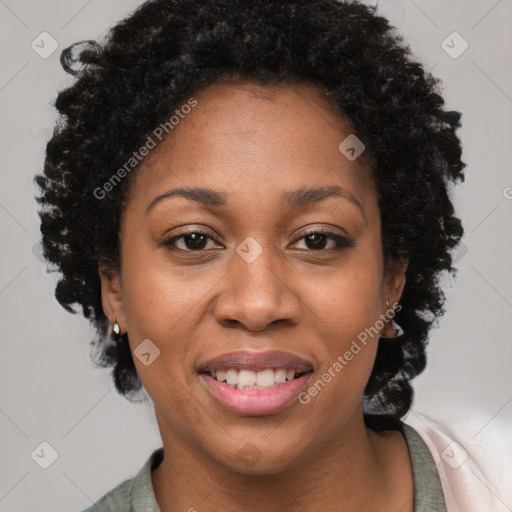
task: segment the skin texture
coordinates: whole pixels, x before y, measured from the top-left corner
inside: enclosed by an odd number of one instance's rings
[[[279,413],[263,416],[241,416],[226,410],[212,397],[196,371],[199,365],[216,356],[239,349],[288,351],[313,363],[314,372],[309,382],[315,382],[367,327],[373,326],[386,311],[386,296],[391,305],[399,302],[405,281],[405,267],[390,266],[385,273],[380,236],[380,218],[375,187],[363,155],[350,162],[337,147],[353,131],[315,85],[305,84],[260,85],[235,82],[209,87],[195,96],[198,104],[142,163],[132,184],[121,225],[121,269],[100,268],[103,309],[110,319],[116,318],[123,332],[128,332],[132,351],[147,338],[160,349],[160,356],[148,367],[134,357],[138,374],[153,401],[166,456],[152,476],[156,497],[163,512],[183,510],[268,511],[296,510],[319,511],[412,511],[413,481],[406,441],[399,432],[376,433],[364,427],[361,398],[374,362],[378,338],[374,337],[306,406],[295,401]],[[281,193],[301,188],[336,185],[350,192],[361,206],[336,195],[294,210],[281,203]],[[227,195],[227,206],[206,206],[180,197],[161,200],[146,214],[149,203],[167,190],[182,186],[212,188]],[[354,246],[334,251],[335,241],[327,238],[323,251],[307,240],[305,229],[323,229],[351,239]],[[198,229],[210,234],[199,251],[184,237],[175,242],[176,249],[162,244],[166,239]],[[251,264],[240,257],[235,248],[249,236],[264,250]],[[252,465],[239,456],[248,450],[255,456]],[[389,335],[389,324],[382,332]]]

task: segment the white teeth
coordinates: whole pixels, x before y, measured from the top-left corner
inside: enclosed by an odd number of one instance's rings
[[[222,370],[217,370],[216,374],[216,378],[217,380],[222,382],[222,381],[226,380],[226,371]]]
[[[258,386],[265,387],[270,387],[274,385],[275,379],[275,372],[271,369],[267,369],[257,373],[256,379],[256,383]]]
[[[291,369],[281,368],[274,370],[269,368],[261,371],[241,370],[233,369],[212,371],[212,375],[217,381],[221,382],[226,381],[229,386],[238,389],[261,389],[272,388],[282,384],[295,378],[295,370]]]
[[[255,383],[256,385],[256,373],[253,371],[245,370],[241,370],[238,374],[238,389],[248,389],[252,388]]]
[[[287,373],[286,369],[279,369],[275,371],[275,382],[278,383],[284,383],[286,379]]]
[[[226,371],[226,380],[227,384],[234,385],[238,384],[238,371],[233,369],[230,369]]]

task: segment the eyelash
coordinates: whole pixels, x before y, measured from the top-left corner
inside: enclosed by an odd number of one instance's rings
[[[331,249],[322,249],[318,250],[310,249],[305,249],[318,253],[327,253],[333,251],[338,251],[347,248],[351,248],[355,246],[352,240],[332,232],[319,229],[310,229],[305,234],[294,241],[295,243],[311,235],[316,234],[323,235],[336,242],[336,247]],[[172,249],[173,250],[178,250],[184,252],[195,252],[199,253],[205,251],[204,249],[197,250],[183,249],[176,248],[175,243],[178,240],[184,237],[192,234],[196,234],[204,236],[216,242],[216,240],[208,233],[199,229],[195,229],[175,236],[163,241],[163,245]]]

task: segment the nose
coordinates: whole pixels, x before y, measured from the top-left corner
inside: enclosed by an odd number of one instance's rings
[[[223,287],[215,303],[214,315],[218,322],[227,327],[242,326],[249,331],[262,331],[270,326],[282,323],[297,324],[300,318],[301,310],[300,301],[286,275],[285,262],[278,262],[267,248],[255,260],[249,263],[236,253],[234,256],[233,267],[223,280]]]

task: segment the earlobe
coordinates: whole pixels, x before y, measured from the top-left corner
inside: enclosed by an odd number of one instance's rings
[[[395,310],[400,310],[401,306],[398,305],[405,285],[406,279],[407,261],[399,262],[389,261],[386,274],[385,285],[385,305],[386,311],[384,315],[387,319],[381,331],[381,338],[392,340],[403,335],[405,331],[394,321]]]
[[[408,261],[404,260],[400,262],[390,261],[388,265],[388,270],[386,278],[385,293],[392,305],[399,302],[402,295],[406,280],[406,273],[408,265]]]
[[[122,332],[126,331],[125,326],[125,318],[122,297],[122,290],[119,272],[116,270],[106,266],[99,266],[99,273],[101,284],[101,293],[103,310],[110,322],[113,322],[115,318]]]

